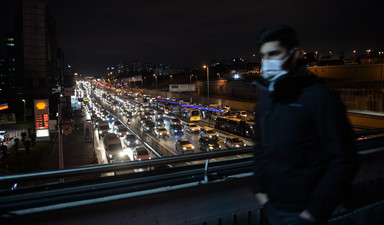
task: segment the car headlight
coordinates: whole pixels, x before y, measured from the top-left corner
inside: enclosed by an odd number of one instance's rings
[[[134,142],[138,144],[139,142],[139,140],[137,140]]]
[[[213,149],[215,148],[211,146],[210,148],[209,146],[209,149]]]
[[[99,131],[99,134],[102,134],[102,131]]]
[[[112,155],[110,154],[107,156],[110,158],[112,158]]]
[[[193,149],[194,149],[194,146],[190,147]]]
[[[210,136],[209,134],[209,138],[212,138],[211,134]]]
[[[186,150],[188,148],[184,147],[183,146],[183,150]]]
[[[244,142],[244,145],[242,146],[247,146]]]
[[[240,147],[240,146],[236,144],[235,147]]]

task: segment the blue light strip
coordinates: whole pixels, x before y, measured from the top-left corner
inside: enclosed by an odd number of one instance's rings
[[[220,110],[212,108],[200,106],[196,106],[192,105],[184,104],[178,102],[166,100],[156,98],[156,101],[161,102],[163,102],[171,104],[178,105],[182,107],[193,108],[195,109],[207,111],[220,112],[220,111]],[[222,112],[224,112],[224,110],[221,111]]]

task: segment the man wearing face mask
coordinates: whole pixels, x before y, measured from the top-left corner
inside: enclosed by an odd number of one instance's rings
[[[255,125],[254,178],[253,190],[255,197],[264,208],[269,221],[271,225],[290,224],[325,224],[340,201],[341,196],[352,180],[357,168],[357,159],[354,143],[353,134],[346,116],[344,107],[339,98],[327,87],[321,84],[317,78],[306,69],[299,46],[296,30],[286,26],[280,26],[264,30],[259,36],[257,41],[262,59],[262,79],[254,84],[264,90],[255,108]]]

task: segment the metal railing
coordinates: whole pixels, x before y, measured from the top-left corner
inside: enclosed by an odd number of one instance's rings
[[[261,208],[254,200],[249,187],[252,179],[252,147],[242,148],[163,158],[156,158],[152,160],[100,165],[34,173],[5,176],[0,177],[0,221],[10,222],[21,221],[33,224],[30,215],[42,215],[47,224],[64,224],[59,219],[63,219],[67,213],[73,213],[74,209],[83,217],[66,218],[67,222],[81,224],[82,220],[90,221],[99,220],[106,224],[113,224],[116,216],[122,224],[179,224],[267,224]],[[361,168],[348,194],[349,198],[343,204],[345,211],[336,215],[330,220],[328,224],[362,224],[358,221],[378,221],[383,222],[384,218],[380,213],[383,209],[384,189],[383,185],[384,177],[384,167],[382,163],[384,156],[384,150],[373,151],[366,149],[359,151],[361,162]],[[373,168],[377,175],[368,177],[366,173],[367,168]],[[193,161],[198,163],[190,165],[185,164]],[[172,212],[171,221],[168,212]],[[36,220],[36,225],[42,220]],[[142,169],[146,171],[135,172]],[[167,212],[163,211],[166,206]],[[243,157],[233,157],[239,155]]]
[[[246,148],[233,149],[180,156],[157,158],[146,161],[138,161],[122,163],[98,165],[51,171],[5,176],[0,176],[0,215],[5,216],[12,214],[12,211],[63,203],[66,202],[97,198],[114,195],[131,193],[139,191],[155,189],[177,185],[197,185],[202,183],[213,182],[242,174],[251,175],[252,165],[251,155],[252,147],[244,147]],[[184,164],[193,161],[202,161],[193,165],[173,166]],[[244,155],[244,157],[236,158],[232,158],[232,156]],[[217,160],[215,162],[209,161],[213,159]],[[121,175],[115,175],[120,171]],[[145,169],[141,172],[134,172]]]

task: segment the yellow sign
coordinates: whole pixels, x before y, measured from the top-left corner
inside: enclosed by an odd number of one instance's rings
[[[41,101],[36,104],[36,108],[40,110],[44,110],[46,107],[46,103]]]

